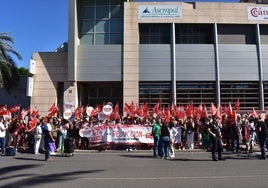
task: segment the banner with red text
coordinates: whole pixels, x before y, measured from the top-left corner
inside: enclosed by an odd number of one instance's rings
[[[118,124],[116,125],[104,125],[84,128],[79,131],[80,136],[88,138],[91,143],[109,143],[128,144],[153,144],[153,138],[151,134],[152,128],[153,127],[141,125],[126,125]]]

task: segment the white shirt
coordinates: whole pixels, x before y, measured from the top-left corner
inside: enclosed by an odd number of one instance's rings
[[[35,135],[43,134],[42,133],[42,129],[40,125],[37,125],[35,131]]]
[[[170,128],[169,127],[170,134],[170,138],[173,139],[175,138],[178,133],[177,129],[174,127]]]
[[[52,127],[50,123],[46,123],[46,124],[44,128],[50,132],[52,131]]]
[[[6,133],[5,126],[1,121],[0,124],[0,137],[2,138],[6,136]]]

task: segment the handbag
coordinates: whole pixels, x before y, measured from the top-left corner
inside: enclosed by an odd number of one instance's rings
[[[50,151],[54,152],[55,150],[56,152],[56,147],[55,142],[50,142],[49,145]]]

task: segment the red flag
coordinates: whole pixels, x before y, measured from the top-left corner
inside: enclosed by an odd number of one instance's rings
[[[194,109],[193,102],[189,103],[191,104],[186,105],[186,109],[185,112],[187,117],[193,117],[194,113]]]
[[[216,115],[219,119],[221,122],[222,120],[222,114],[221,113],[222,109],[220,105],[218,105]]]
[[[139,105],[135,111],[135,114],[140,117],[144,117],[145,115],[144,111],[144,107],[143,104],[140,104],[140,107]]]
[[[31,115],[33,118],[37,117],[39,112],[37,108],[37,106],[34,106],[36,107],[32,110]]]
[[[252,109],[251,115],[255,118],[259,117],[258,116],[258,113],[256,111],[254,107]]]
[[[74,115],[76,119],[80,119],[82,116],[82,109],[79,107],[77,107],[74,112]]]
[[[19,117],[19,119],[24,119],[26,115],[27,116],[30,112],[30,107],[23,109],[20,114]]]
[[[20,106],[22,105],[19,104],[17,105],[16,105],[10,108],[9,111],[10,112],[14,114],[18,112],[20,110]]]
[[[235,110],[238,111],[240,110],[240,102],[238,98],[235,104]]]
[[[0,107],[0,116],[7,115],[8,114],[7,105],[3,105],[5,106]]]
[[[143,109],[145,117],[145,118],[149,116],[149,109],[148,102],[147,102],[143,105],[144,111]]]
[[[224,109],[223,110],[225,115],[228,116],[229,114],[229,110],[227,105],[225,103]]]
[[[176,116],[174,116],[180,119],[185,117],[186,116],[185,112],[184,107],[183,105],[178,105],[180,106],[176,107]]]
[[[87,109],[88,106],[89,108],[89,105],[85,105],[87,106],[81,107],[82,118],[85,114]]]
[[[201,117],[208,118],[208,113],[205,103],[203,106],[202,113]]]
[[[168,109],[163,109],[163,115],[165,119],[166,122],[170,122],[171,114],[171,108],[169,104],[167,108]]]
[[[211,116],[216,114],[217,112],[217,108],[216,107],[212,102],[211,105],[211,109],[210,107]]]
[[[153,116],[154,117],[159,115],[160,107],[160,102],[157,102],[153,107],[151,114],[151,116]]]
[[[52,117],[56,115],[57,114],[59,110],[55,103],[54,102],[50,108],[49,107],[48,113],[48,117]]]
[[[115,120],[120,119],[119,108],[119,103],[117,103],[114,108],[111,114],[110,113],[110,118],[111,120]]]
[[[236,111],[232,109],[232,107],[230,101],[227,109],[228,110],[226,110],[228,114],[229,117],[230,115],[230,121],[231,123],[235,123],[236,115]]]
[[[31,119],[30,121],[29,119],[28,126],[28,131],[31,131],[35,129],[33,128],[35,128],[37,124],[37,120],[35,119]]]
[[[200,120],[201,116],[202,118],[203,109],[202,102],[198,107],[194,108],[194,118],[196,121]]]
[[[90,115],[90,117],[93,117],[97,115],[102,111],[102,107],[98,104],[96,106],[92,111]]]
[[[133,100],[132,102],[129,106],[127,103],[125,103],[124,112],[128,114],[133,117],[134,117],[135,113],[135,108]]]
[[[18,122],[18,124],[15,129],[12,133],[12,135],[18,135],[18,132],[21,130],[25,130],[26,127],[22,119]]]

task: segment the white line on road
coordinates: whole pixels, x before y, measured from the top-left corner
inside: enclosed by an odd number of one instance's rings
[[[253,175],[235,176],[212,176],[188,177],[121,177],[115,178],[117,177],[111,178],[104,177],[98,178],[94,177],[90,178],[91,177],[86,178],[82,178],[80,179],[93,180],[181,180],[198,179],[226,179],[243,178],[267,178],[268,176],[268,174],[263,174],[261,175]]]

